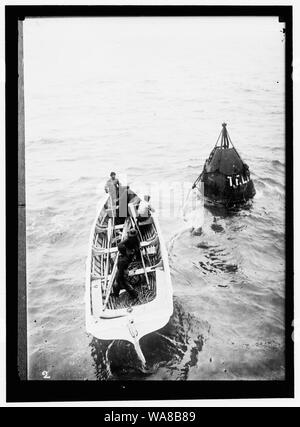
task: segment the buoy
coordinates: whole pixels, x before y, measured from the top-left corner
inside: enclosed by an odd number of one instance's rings
[[[193,185],[193,188],[197,187],[200,191],[201,182],[204,184],[204,196],[212,201],[227,205],[245,202],[255,195],[255,190],[253,182],[250,177],[250,173],[248,165],[244,163],[233,144],[226,128],[227,124],[223,122],[221,132],[214,147],[204,165],[203,170]]]

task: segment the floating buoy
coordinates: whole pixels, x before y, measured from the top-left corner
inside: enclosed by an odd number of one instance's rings
[[[204,185],[204,196],[215,202],[221,203],[226,205],[244,202],[255,196],[255,190],[253,182],[250,177],[250,173],[248,165],[244,163],[233,144],[226,128],[227,124],[223,122],[221,132],[214,147],[204,165],[203,170],[195,182],[193,188],[198,187],[202,182]]]

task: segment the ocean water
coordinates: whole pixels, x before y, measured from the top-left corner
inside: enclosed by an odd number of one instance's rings
[[[114,380],[119,379],[164,380],[255,380],[284,379],[285,219],[284,37],[282,24],[271,18],[136,18],[76,19],[26,19],[24,26],[27,244],[29,379]],[[143,338],[140,343],[150,367],[147,373],[136,369],[136,355],[128,343],[100,341],[87,334],[85,328],[85,266],[90,228],[96,212],[96,206],[103,193],[103,184],[112,170],[127,178],[132,187],[160,185],[171,188],[177,213],[182,201],[179,189],[181,184],[190,185],[197,177],[217,138],[223,121],[227,122],[230,136],[243,159],[249,166],[257,193],[251,204],[234,212],[205,206],[202,235],[186,232],[174,239],[182,225],[182,217],[166,210],[160,200],[153,198],[168,247],[174,295],[174,314],[164,328]]]

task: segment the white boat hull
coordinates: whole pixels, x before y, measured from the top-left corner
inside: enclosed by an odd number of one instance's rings
[[[159,266],[154,268],[153,272],[156,289],[155,296],[151,301],[137,305],[113,309],[104,308],[105,306],[101,289],[97,291],[96,287],[101,287],[100,282],[93,281],[91,276],[93,257],[93,248],[95,236],[95,229],[108,198],[107,195],[100,203],[96,217],[91,230],[88,253],[86,264],[86,290],[85,294],[86,310],[86,326],[87,332],[92,334],[96,338],[104,340],[125,340],[131,342],[135,347],[138,354],[140,350],[139,340],[144,336],[165,326],[168,322],[173,312],[173,294],[168,259],[168,255],[159,224],[155,214],[152,215],[154,224],[159,240],[159,245],[161,261]],[[142,355],[139,356],[144,363]]]

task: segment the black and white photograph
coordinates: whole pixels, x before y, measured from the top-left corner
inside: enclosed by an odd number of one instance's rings
[[[207,14],[119,16],[100,16],[25,16],[18,26],[19,72],[19,136],[23,141],[22,208],[24,236],[22,253],[26,306],[24,353],[19,355],[26,381],[49,383],[53,381],[126,382],[162,382],[211,382],[210,388],[219,382],[284,382],[288,378],[287,345],[292,346],[292,337],[287,337],[287,297],[292,304],[293,274],[288,271],[287,234],[287,131],[286,20],[276,14]]]

